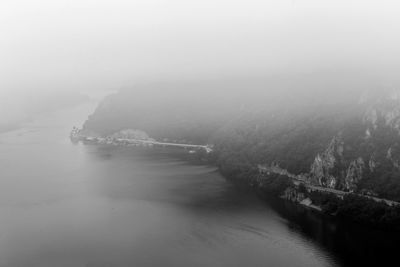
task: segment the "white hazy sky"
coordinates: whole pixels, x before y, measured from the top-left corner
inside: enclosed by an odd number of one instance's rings
[[[396,72],[400,64],[400,1],[338,0],[247,0],[243,1],[229,0],[126,0],[0,0],[0,91],[7,92],[22,90],[72,90],[113,89],[143,80],[162,79],[178,80],[224,76],[261,76],[267,73],[279,73],[291,71],[311,72],[325,68],[364,68]]]

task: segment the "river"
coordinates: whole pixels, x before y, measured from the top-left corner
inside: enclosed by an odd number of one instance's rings
[[[125,266],[280,266],[352,266],[356,263],[372,263],[374,259],[391,255],[387,252],[398,239],[392,237],[388,239],[383,235],[342,223],[280,200],[262,200],[247,190],[236,187],[221,176],[214,167],[191,164],[181,159],[176,151],[76,144],[72,144],[67,137],[72,126],[81,124],[88,114],[92,112],[93,106],[83,105],[78,107],[42,116],[18,129],[0,135],[0,266],[14,267],[45,267],[82,266],[88,267]]]

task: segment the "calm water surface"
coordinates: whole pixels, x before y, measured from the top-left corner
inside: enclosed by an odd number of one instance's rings
[[[0,134],[0,266],[56,267],[61,266],[260,266],[335,266],[351,264],[347,254],[358,255],[365,252],[346,230],[341,230],[340,225],[313,213],[279,201],[262,201],[251,193],[237,188],[220,176],[213,167],[193,165],[185,162],[166,150],[145,150],[117,147],[72,144],[67,137],[73,125],[80,123],[90,111],[90,107],[80,107],[40,118],[15,131]],[[346,237],[355,244],[347,244]]]

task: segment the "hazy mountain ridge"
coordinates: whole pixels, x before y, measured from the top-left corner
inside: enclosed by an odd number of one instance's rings
[[[218,86],[209,86],[195,94],[190,93],[197,90],[181,90],[181,88],[202,88],[203,84],[186,84],[176,87],[176,85],[149,87],[134,91],[127,90],[107,97],[84,125],[84,131],[107,135],[128,128],[142,130],[152,138],[201,144],[211,143],[215,144],[216,162],[227,175],[239,176],[245,179],[254,169],[257,164],[274,164],[295,174],[305,174],[311,183],[332,188],[349,191],[363,191],[393,199],[400,199],[400,182],[399,176],[400,148],[400,103],[398,90],[367,90],[359,89],[343,94],[339,91],[336,95],[345,95],[345,98],[335,98],[335,94],[326,95],[312,87],[307,95],[290,90],[272,90],[263,95],[261,87],[244,90],[237,89],[244,85],[238,83],[228,95],[225,90],[218,91]]]

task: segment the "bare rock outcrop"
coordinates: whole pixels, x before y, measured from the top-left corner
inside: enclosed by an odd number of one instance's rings
[[[350,191],[355,191],[357,188],[357,183],[362,179],[365,166],[365,164],[364,160],[360,157],[359,158],[351,162],[347,170],[347,172],[344,183],[345,184],[345,188]]]
[[[310,176],[311,182],[318,185],[331,188],[335,188],[338,182],[337,178],[332,174],[332,171],[337,163],[337,162],[341,160],[343,156],[344,147],[344,143],[340,135],[333,138],[326,150],[322,153],[317,155],[311,167]]]

